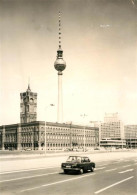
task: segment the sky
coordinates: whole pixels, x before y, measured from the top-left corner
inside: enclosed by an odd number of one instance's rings
[[[29,79],[31,91],[38,93],[37,110],[37,120],[42,121],[48,121],[57,122],[57,107],[58,79],[57,72],[54,68],[58,46],[58,12],[61,11],[62,34],[62,48],[64,52],[63,58],[66,62],[66,68],[63,72],[63,114],[64,122],[72,121],[74,123],[82,123],[84,119],[87,123],[90,121],[103,121],[105,113],[113,113],[118,112],[121,120],[126,124],[137,124],[137,29],[137,0],[0,0],[0,125],[12,124],[20,122],[20,93],[27,90]],[[81,115],[86,114],[85,120]],[[50,104],[56,105],[52,108]]]

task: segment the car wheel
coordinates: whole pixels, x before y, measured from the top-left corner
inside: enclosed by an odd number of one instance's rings
[[[66,170],[64,170],[64,173],[67,174],[69,172]]]
[[[91,170],[91,172],[94,172],[94,167],[92,167]]]
[[[83,172],[83,169],[80,169],[80,174],[83,174],[84,170]]]

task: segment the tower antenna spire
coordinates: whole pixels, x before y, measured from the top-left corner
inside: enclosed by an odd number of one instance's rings
[[[27,91],[31,91],[30,86],[30,76],[28,79],[28,87]]]
[[[59,10],[59,49],[61,49],[61,12]]]

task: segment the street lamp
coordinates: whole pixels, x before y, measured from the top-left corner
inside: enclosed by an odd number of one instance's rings
[[[84,123],[84,153],[85,151],[85,128],[86,128]],[[84,114],[83,114],[79,116],[81,116],[81,117],[85,119],[85,117],[88,115]]]
[[[45,121],[45,156],[46,154],[46,119]],[[49,107],[56,106],[54,104],[52,104],[48,105],[45,109],[45,112]]]

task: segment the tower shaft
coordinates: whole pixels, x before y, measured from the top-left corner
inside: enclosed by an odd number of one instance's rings
[[[62,123],[63,121],[63,105],[62,90],[62,74],[59,74],[58,72],[58,109],[57,118],[59,123]]]

